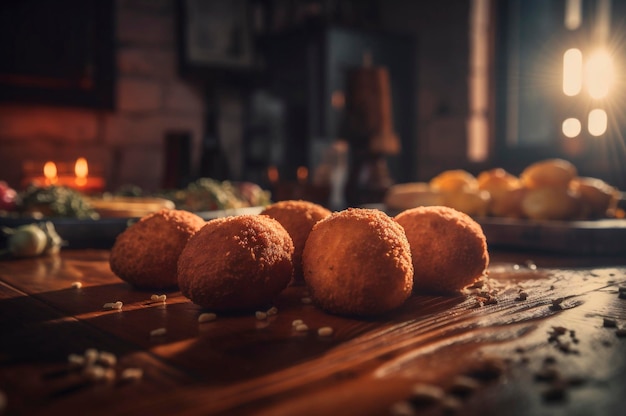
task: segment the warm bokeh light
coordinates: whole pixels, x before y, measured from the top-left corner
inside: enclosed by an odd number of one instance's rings
[[[564,23],[565,27],[569,30],[574,30],[578,29],[581,25],[582,21],[582,0],[567,0],[565,7],[565,16]]]
[[[577,137],[581,132],[582,128],[581,123],[578,119],[574,118],[569,118],[564,120],[562,124],[562,131],[565,136],[571,138]]]
[[[589,57],[585,65],[585,82],[590,96],[595,99],[600,99],[607,96],[614,79],[614,75],[613,60],[610,54],[605,50],[598,50]]]
[[[44,176],[49,183],[54,183],[56,182],[58,177],[57,174],[57,167],[55,163],[51,161],[49,161],[44,164],[43,171]]]
[[[564,53],[563,60],[563,91],[566,96],[573,96],[579,94],[582,88],[583,76],[583,62],[582,53],[579,49],[573,48],[568,50]]]
[[[606,111],[599,109],[595,109],[590,112],[588,118],[588,130],[591,135],[595,136],[599,136],[605,133],[607,129],[608,123],[608,117]]]
[[[331,98],[331,106],[336,109],[343,109],[345,105],[345,96],[343,91],[337,90],[332,93]]]
[[[268,180],[272,183],[277,183],[279,179],[279,174],[278,170],[276,166],[269,166],[267,170],[267,174]]]
[[[307,181],[308,177],[308,169],[305,167],[303,166],[299,166],[297,170],[297,175],[298,181],[302,183]]]
[[[88,164],[86,159],[81,157],[77,159],[75,163],[75,167],[74,171],[77,178],[86,178],[88,175]]]

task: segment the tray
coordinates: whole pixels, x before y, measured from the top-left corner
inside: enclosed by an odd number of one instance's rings
[[[477,222],[482,226],[490,248],[498,248],[536,250],[575,255],[624,255],[626,260],[626,219],[608,219],[577,221],[540,221],[499,218],[476,218]]]
[[[78,249],[84,249],[88,248],[99,249],[108,249],[112,247],[117,236],[122,232],[130,225],[139,219],[138,217],[116,218],[103,218],[95,220],[87,219],[83,220],[70,218],[44,218],[40,219],[28,218],[22,218],[0,217],[0,226],[15,227],[26,224],[37,223],[49,221],[53,223],[57,232],[66,243],[63,248]],[[264,207],[247,207],[242,208],[212,211],[197,212],[196,214],[208,221],[215,218],[238,215],[249,214],[257,214],[261,212]]]

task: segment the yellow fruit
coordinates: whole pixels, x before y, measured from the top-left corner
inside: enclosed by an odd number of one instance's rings
[[[511,201],[512,191],[521,188],[520,179],[501,168],[496,168],[490,170],[481,172],[477,178],[479,189],[489,192],[491,198],[488,209],[489,215],[502,216],[512,216],[516,217],[520,215],[512,215],[513,212],[519,212],[519,209],[515,209],[513,204],[517,203],[519,206],[519,199]]]
[[[534,163],[526,167],[520,175],[521,184],[529,189],[546,188],[567,189],[571,180],[577,176],[577,168],[571,163],[562,159],[549,159]]]
[[[523,214],[530,219],[541,220],[570,220],[578,217],[581,209],[581,202],[580,195],[568,189],[543,188],[529,189],[522,200],[521,206]]]
[[[450,192],[443,192],[444,200],[443,205],[453,208],[470,216],[485,216],[487,215],[490,198],[489,192],[482,190],[460,190],[462,191]]]
[[[450,192],[466,190],[472,191],[478,189],[478,183],[475,177],[465,170],[458,169],[456,170],[448,170],[443,172],[431,179],[430,184],[431,188],[435,190]]]

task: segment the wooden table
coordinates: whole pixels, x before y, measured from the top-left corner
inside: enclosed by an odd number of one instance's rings
[[[326,314],[307,302],[305,287],[290,287],[276,300],[277,314],[260,320],[253,314],[219,315],[214,322],[198,323],[202,310],[177,292],[167,293],[166,303],[149,301],[153,292],[136,291],[115,277],[109,269],[107,250],[65,250],[58,256],[0,262],[0,388],[6,400],[3,415],[55,414],[176,415],[241,414],[292,415],[368,415],[405,414],[412,409],[421,414],[434,414],[581,415],[625,415],[626,369],[626,340],[619,329],[626,325],[626,295],[619,295],[619,287],[626,287],[626,258],[564,257],[527,253],[493,252],[489,278],[482,287],[456,297],[414,295],[400,311],[374,319],[352,319]],[[81,368],[68,363],[69,354],[83,355],[88,348],[111,352],[117,357],[112,381],[90,381]],[[134,381],[119,380],[123,369],[141,368],[143,377]],[[301,318],[310,330],[303,332],[295,331],[292,321]],[[328,325],[335,330],[332,336],[318,336],[317,329]],[[122,310],[102,309],[105,303],[123,301]],[[434,393],[426,394],[415,385],[435,387]],[[156,328],[167,328],[164,335],[150,335]],[[82,282],[82,288],[72,288],[72,282]]]

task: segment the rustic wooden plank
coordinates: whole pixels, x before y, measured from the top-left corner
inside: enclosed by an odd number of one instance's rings
[[[176,387],[184,386],[195,381],[187,375],[135,346],[94,328],[0,281],[0,327],[2,331],[0,346],[0,390],[7,396],[6,414],[49,414],[51,408],[57,409],[58,413],[75,413],[77,409],[108,408],[114,407],[113,396],[118,400],[133,400],[137,397],[165,393]],[[82,354],[89,348],[111,352],[119,359],[114,368],[118,375],[126,368],[140,368],[144,374],[138,383],[94,383],[90,382],[80,370],[69,365],[68,354]]]
[[[48,401],[45,408],[52,410],[68,409],[70,404],[84,409],[95,399],[101,412],[114,411],[118,414],[175,413],[180,414],[241,414],[265,411],[269,414],[314,414],[356,411],[360,414],[379,414],[399,400],[407,399],[412,383],[428,382],[450,390],[456,375],[479,375],[480,390],[460,401],[469,415],[482,410],[507,410],[507,400],[522,400],[540,414],[555,404],[544,401],[542,393],[551,384],[534,380],[545,359],[552,356],[564,377],[584,377],[583,385],[566,388],[566,399],[557,402],[560,410],[586,409],[593,402],[609,410],[618,409],[613,390],[626,385],[625,342],[610,328],[603,327],[603,317],[626,321],[626,301],[617,296],[617,286],[626,284],[626,268],[621,260],[613,260],[617,267],[579,267],[597,260],[536,256],[529,262],[526,253],[494,256],[487,285],[475,292],[492,290],[496,304],[477,293],[454,297],[413,296],[401,310],[375,319],[352,319],[330,315],[300,300],[306,295],[304,287],[290,287],[275,301],[280,313],[267,320],[258,321],[252,313],[220,316],[213,322],[198,325],[197,316],[203,311],[176,292],[168,293],[167,305],[146,302],[151,293],[135,291],[108,271],[107,251],[64,252],[60,259],[45,258],[4,263],[0,269],[0,279],[31,294],[22,298],[48,305],[58,317],[76,319],[102,336],[155,360],[153,378],[164,377],[174,366],[186,373],[170,392],[157,389],[158,397],[141,390],[133,394],[111,390]],[[121,312],[101,310],[102,303],[119,299],[125,303]],[[302,318],[312,329],[306,333],[294,332],[290,322]],[[322,326],[332,326],[336,331],[331,338],[320,337],[313,331]],[[485,369],[497,362],[500,372],[491,380],[485,380]],[[169,329],[164,337],[149,337],[150,330],[162,326]],[[551,340],[553,326],[565,328],[566,332]],[[77,279],[85,284],[79,291],[69,287]],[[527,293],[526,300],[518,300],[520,291]],[[555,308],[554,300],[564,298]],[[39,335],[37,342],[42,343],[45,336]]]

